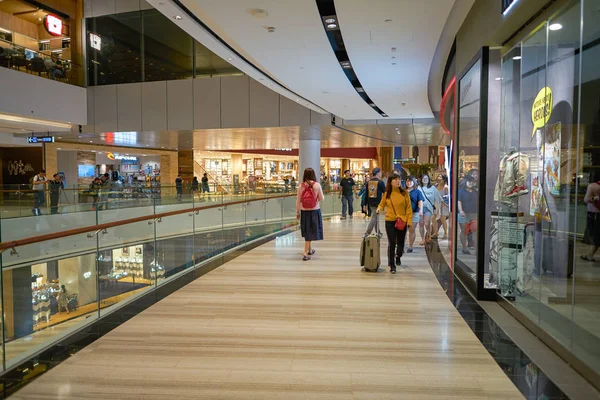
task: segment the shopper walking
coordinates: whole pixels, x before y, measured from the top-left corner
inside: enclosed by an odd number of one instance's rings
[[[63,308],[65,309],[67,314],[71,313],[70,312],[68,308],[68,304],[67,291],[65,285],[61,285],[58,295],[57,299],[58,307],[58,313],[56,314],[60,314]]]
[[[60,194],[60,190],[64,189],[64,185],[62,181],[62,177],[58,174],[54,174],[53,179],[49,181],[50,203],[50,214],[58,214],[58,207]]]
[[[581,256],[582,259],[588,261],[595,261],[594,257],[600,246],[600,181],[589,183],[584,200],[587,205],[587,217],[586,236],[588,243],[592,244],[590,252]]]
[[[101,184],[100,195],[100,201],[98,209],[108,209],[108,196],[110,189],[110,177],[109,173],[105,173],[102,177],[100,177]]]
[[[424,200],[422,192],[416,188],[416,180],[413,176],[409,176],[406,181],[406,185],[410,198],[411,202],[412,216],[412,223],[409,227],[409,245],[407,251],[409,253],[413,252],[414,243],[416,238],[416,227],[419,223],[420,219],[423,215],[423,202]]]
[[[46,171],[42,168],[39,173],[32,178],[32,189],[34,192],[34,202],[32,211],[34,215],[41,215],[40,208],[45,202],[45,192],[46,186],[48,182],[46,178]]]
[[[442,199],[437,190],[432,184],[429,174],[424,174],[421,178],[421,184],[419,189],[423,194],[423,218],[420,218],[419,229],[422,239],[421,245],[431,242],[432,223],[432,219],[436,212],[437,208],[442,201]]]
[[[347,211],[350,218],[353,218],[353,193],[358,198],[356,187],[356,183],[350,174],[350,170],[346,170],[344,173],[344,177],[340,183],[340,192],[338,198],[342,198],[342,215],[341,220],[346,219]]]
[[[434,221],[432,240],[438,237],[440,225],[443,229],[444,233],[443,240],[447,239],[448,235],[448,224],[447,220],[450,215],[449,202],[449,196],[448,179],[446,175],[442,174],[437,176],[437,186],[436,188],[438,192],[442,199],[442,201],[437,209],[436,218]]]
[[[377,208],[381,202],[383,196],[386,191],[386,186],[381,179],[382,173],[380,168],[373,168],[372,175],[367,185],[367,207],[369,207],[370,214],[372,215],[372,218],[368,225],[364,237],[368,236],[373,230],[377,221],[378,215],[375,213]]]
[[[209,193],[209,180],[207,174],[208,173],[204,173],[201,182],[202,180],[202,192],[205,193]]]
[[[464,179],[465,186],[458,190],[457,207],[459,213],[458,217],[458,221],[460,229],[460,239],[462,246],[462,253],[467,255],[471,254],[469,248],[473,246],[473,234],[477,228],[478,193],[476,186],[475,188],[476,183],[471,175],[467,175]]]
[[[306,168],[303,175],[303,179],[297,194],[296,209],[296,217],[300,220],[301,232],[302,236],[305,240],[303,257],[303,261],[308,261],[315,252],[311,244],[314,241],[323,240],[323,230],[322,215],[320,207],[320,203],[324,198],[322,187],[316,180],[316,176],[315,171],[311,168]]]
[[[181,201],[182,200],[183,188],[183,182],[182,178],[178,175],[176,178],[175,182],[176,192],[176,197],[177,201]]]
[[[385,210],[385,226],[388,239],[388,265],[392,274],[396,274],[396,267],[401,265],[401,259],[404,249],[406,235],[407,231],[412,224],[412,209],[410,195],[401,186],[401,180],[398,174],[393,174],[388,177],[388,182],[385,194],[382,198],[376,210],[377,216],[380,212]]]
[[[98,202],[99,190],[101,189],[102,183],[100,179],[97,176],[89,186],[89,192],[92,197],[93,203],[92,210],[96,210],[98,206]]]

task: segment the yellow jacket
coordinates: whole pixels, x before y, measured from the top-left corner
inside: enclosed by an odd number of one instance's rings
[[[409,226],[412,226],[412,218],[413,212],[411,204],[410,196],[407,191],[403,194],[397,190],[393,190],[389,199],[386,198],[386,193],[384,193],[381,201],[378,207],[379,212],[380,211],[386,210],[385,221],[394,221],[399,217],[403,219]],[[392,201],[394,206],[392,208]],[[396,213],[393,212],[395,208]]]

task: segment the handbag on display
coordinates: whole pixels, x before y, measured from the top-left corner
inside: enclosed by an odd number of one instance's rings
[[[391,199],[391,197],[389,198],[390,202],[395,215],[396,215],[395,229],[403,231],[406,227],[406,223],[402,218],[397,215],[395,208]]]

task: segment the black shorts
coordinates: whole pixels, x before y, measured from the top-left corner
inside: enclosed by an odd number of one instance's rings
[[[594,246],[600,246],[600,213],[588,212],[587,215],[587,226],[588,236]]]

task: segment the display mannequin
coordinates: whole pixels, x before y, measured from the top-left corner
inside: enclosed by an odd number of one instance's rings
[[[509,200],[516,197],[529,193],[529,189],[526,186],[526,180],[529,169],[529,157],[525,154],[518,152],[514,146],[511,146],[508,153],[502,159],[500,163],[498,179],[495,187],[494,196],[494,200],[516,205],[516,202]]]

